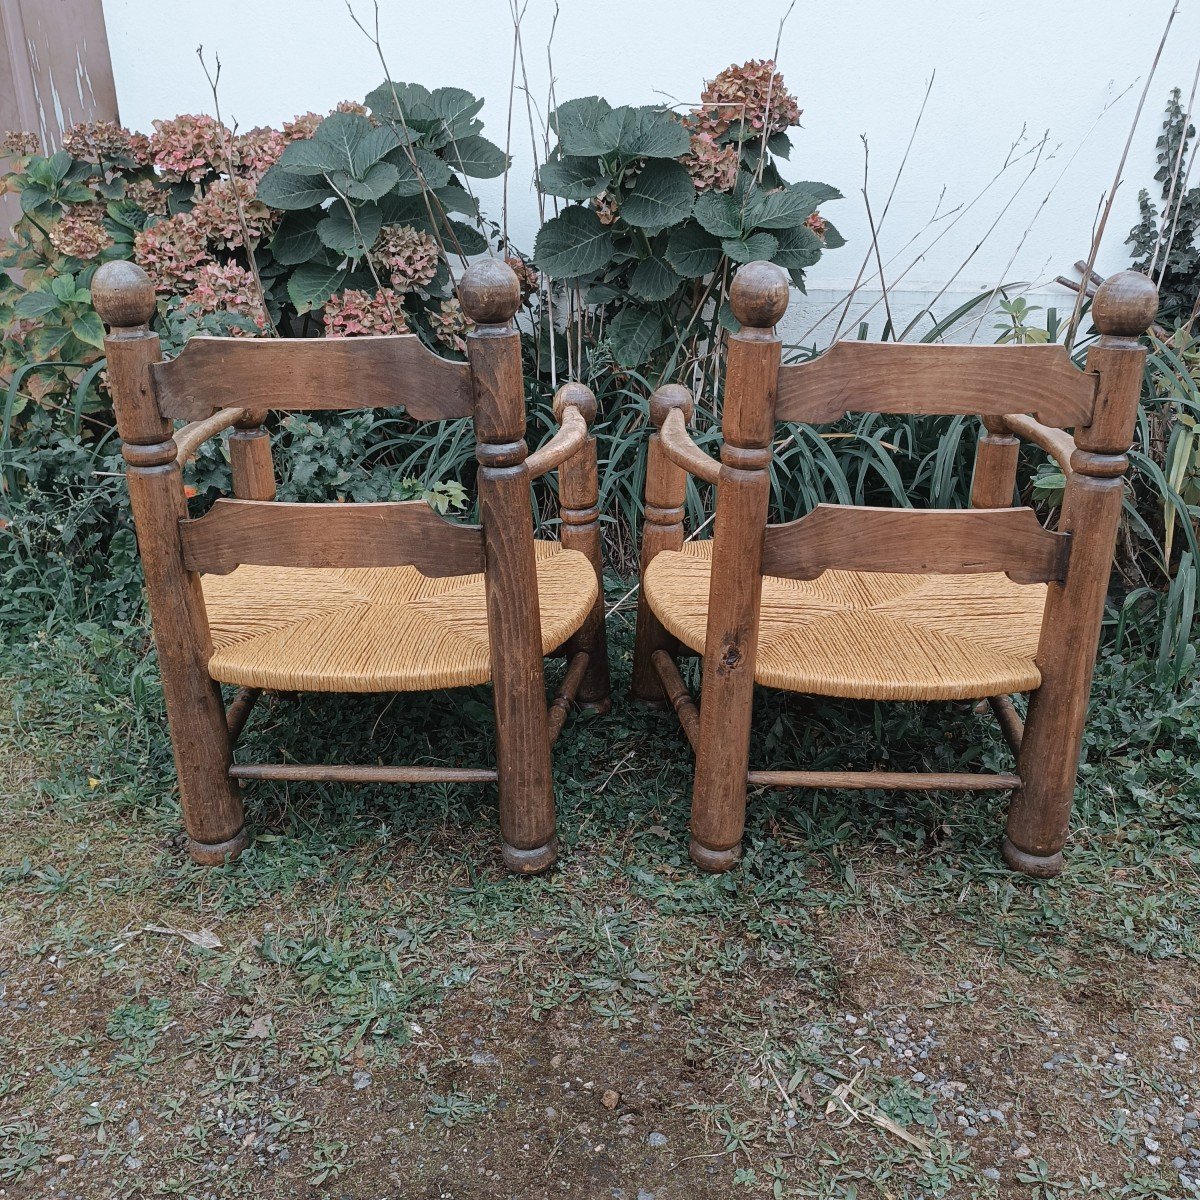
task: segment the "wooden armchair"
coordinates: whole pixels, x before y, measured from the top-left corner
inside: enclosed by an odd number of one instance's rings
[[[1137,340],[1157,313],[1157,292],[1146,277],[1129,271],[1105,282],[1095,297],[1091,316],[1101,336],[1080,372],[1061,346],[975,346],[839,343],[810,363],[782,366],[774,327],[787,305],[787,276],[777,267],[758,262],[741,268],[730,291],[733,310],[743,329],[730,339],[720,463],[698,448],[687,433],[692,398],[684,387],[667,385],[654,396],[633,691],[644,702],[673,705],[697,756],[690,855],[704,869],[724,871],[739,858],[748,785],[876,789],[1013,791],[1002,852],[1012,868],[1044,878],[1061,872],[1079,754],[1142,377],[1144,351]],[[978,449],[970,510],[877,509],[823,504],[796,522],[768,525],[769,470],[776,421],[824,423],[848,412],[981,414],[985,428]],[[927,774],[773,771],[748,767],[754,683],[801,692],[873,700],[989,700],[1018,763],[1014,774]],[[1014,507],[1019,437],[1035,442],[1055,458],[1068,478],[1057,533],[1042,528],[1031,508]],[[683,515],[687,472],[717,486],[713,540],[684,544]],[[688,652],[704,657],[699,709],[683,683],[675,658]],[[1024,727],[1008,696],[1031,693]]]
[[[156,304],[152,285],[139,267],[113,262],[97,271],[92,290],[97,311],[108,327],[108,365],[162,677],[191,857],[201,864],[219,863],[247,845],[239,781],[258,779],[386,783],[497,782],[504,861],[515,872],[540,872],[557,856],[550,751],[573,702],[604,711],[609,704],[598,522],[595,439],[588,434],[596,400],[584,386],[567,384],[554,399],[560,428],[542,449],[527,455],[520,343],[511,321],[519,305],[518,280],[504,263],[486,259],[467,269],[458,288],[462,309],[473,323],[466,364],[440,359],[412,335],[347,340],[194,338],[174,361],[161,362],[159,338],[147,329]],[[265,411],[397,406],[419,421],[473,416],[477,442],[480,526],[449,523],[422,501],[356,504],[277,504]],[[449,688],[489,682],[494,686],[496,769],[233,763],[233,749],[260,691],[386,692]],[[219,499],[201,519],[188,520],[180,467],[201,442],[230,428],[234,499]],[[529,481],[558,467],[562,543],[534,541]],[[542,656],[558,651],[569,659],[564,682],[547,711]],[[226,711],[221,682],[241,688]],[[173,434],[173,419],[191,422]]]

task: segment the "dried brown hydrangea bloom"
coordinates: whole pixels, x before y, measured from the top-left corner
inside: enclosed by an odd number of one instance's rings
[[[88,260],[96,257],[114,241],[104,226],[100,212],[90,206],[69,211],[49,229],[50,242],[59,253],[69,257]]]
[[[398,295],[389,295],[381,290],[373,294],[362,290],[349,289],[327,300],[324,309],[325,337],[348,337],[396,334],[408,332]]]
[[[363,116],[369,116],[369,110],[367,106],[359,102],[348,100],[343,100],[338,103],[333,111],[347,113],[352,113]]]
[[[256,184],[250,179],[237,177],[215,181],[192,209],[191,215],[207,241],[214,246],[231,248],[243,245],[244,239],[238,208],[240,202],[248,233],[253,242],[258,243],[269,237],[280,219],[280,214],[256,199]]]
[[[119,164],[125,166],[146,166],[149,161],[149,139],[144,135],[134,133],[112,121],[79,122],[65,132],[62,147],[77,159],[105,164]]]
[[[618,205],[615,197],[607,192],[598,195],[592,200],[591,205],[602,225],[611,226],[618,218]]]
[[[505,262],[514,272],[517,276],[521,291],[521,300],[523,304],[533,293],[537,292],[540,286],[540,275],[531,263],[516,255],[511,255],[505,258]]]
[[[817,236],[823,240],[825,236],[827,228],[827,223],[825,219],[820,216],[819,212],[814,212],[803,222],[804,226],[814,232]]]
[[[167,216],[170,192],[167,188],[159,186],[153,178],[145,178],[126,183],[124,198],[135,204],[143,211],[150,215]]]
[[[150,276],[159,292],[167,293],[189,289],[194,282],[199,267],[211,260],[203,233],[190,213],[180,213],[154,224],[137,234],[134,244],[134,259]]]
[[[27,131],[11,130],[5,131],[0,140],[0,155],[16,157],[26,157],[41,153],[41,144],[38,135]]]
[[[392,287],[401,292],[419,290],[428,286],[436,275],[440,257],[437,243],[429,234],[409,226],[389,226],[383,232],[374,250],[375,259],[389,274]]]
[[[706,133],[717,139],[735,123],[742,122],[748,130],[769,134],[783,131],[798,124],[802,112],[795,97],[788,93],[782,75],[777,72],[774,60],[750,60],[741,66],[730,66],[710,82],[701,95],[701,104],[688,116],[688,123],[696,133]]]

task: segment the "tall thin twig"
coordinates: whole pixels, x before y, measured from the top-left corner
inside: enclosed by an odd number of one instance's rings
[[[1122,182],[1126,163],[1141,116],[1149,90],[1160,61],[1179,7],[1179,0],[1174,0],[1132,121],[1128,136],[1119,161],[1112,185],[1108,192],[1089,250],[1086,275],[1093,270],[1119,187]],[[1086,291],[1082,288],[1078,293],[1064,343],[1068,351],[1073,347],[1081,318]]]

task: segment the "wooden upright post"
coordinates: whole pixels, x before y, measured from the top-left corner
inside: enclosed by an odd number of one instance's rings
[[[661,551],[679,551],[683,544],[687,473],[668,458],[663,449],[658,431],[672,408],[681,408],[685,422],[690,422],[693,412],[693,398],[686,387],[672,384],[659,387],[650,398],[650,417],[655,430],[649,440],[645,494],[644,520],[640,556],[640,577],[643,582],[649,565]],[[653,663],[654,653],[662,649],[674,656],[679,644],[663,627],[649,604],[643,586],[639,591],[631,694],[634,700],[651,707],[666,708],[669,702]]]
[[[597,444],[594,434],[590,433],[584,446],[558,467],[558,479],[562,546],[582,552],[589,560],[597,578],[598,597],[584,624],[568,641],[565,648],[568,658],[581,650],[589,654],[587,669],[574,701],[581,707],[602,714],[611,709],[611,685],[606,641],[603,566],[599,519]],[[576,406],[590,428],[597,413],[596,399],[591,390],[580,383],[567,383],[558,389],[553,404],[554,417],[561,422],[566,405]]]
[[[95,275],[91,290],[96,311],[111,330],[105,342],[118,429],[122,439],[128,485],[159,661],[190,854],[195,861],[208,866],[239,854],[247,845],[241,796],[237,783],[229,778],[231,744],[219,687],[207,671],[211,647],[199,577],[184,567],[178,522],[188,515],[171,423],[159,411],[149,369],[161,356],[159,338],[147,328],[156,308],[153,284],[138,266],[121,260],[104,264]]]
[[[497,259],[484,259],[469,266],[457,291],[464,315],[476,326],[467,338],[475,401],[479,506],[485,546],[485,584],[496,731],[496,746],[502,850],[505,863],[513,872],[534,873],[548,868],[556,858],[557,846],[533,534],[533,523],[525,432],[526,423],[520,342],[512,321],[520,303],[520,286],[512,269]]]
[[[1014,504],[1020,443],[1018,439],[1006,431],[1002,423],[991,417],[982,418],[983,430],[979,438],[973,476],[970,501],[973,508],[1007,508]]]
[[[743,329],[730,338],[722,424],[724,439],[717,499],[701,699],[701,725],[692,813],[691,857],[702,869],[726,870],[739,859],[744,822],[755,666],[760,618],[762,550],[768,510],[778,371],[782,346],[773,329],[788,307],[788,275],[776,265],[757,261],[740,268],[729,291],[732,310]]]
[[[269,433],[264,424],[267,415],[266,411],[250,411],[236,423],[228,438],[234,496],[240,499],[267,501],[275,500],[276,487]]]
[[[1022,785],[1011,803],[1003,852],[1010,866],[1033,876],[1050,877],[1061,872],[1091,683],[1122,503],[1128,450],[1136,423],[1145,352],[1139,341],[1158,312],[1158,293],[1149,279],[1132,271],[1113,276],[1097,290],[1091,319],[1102,336],[1087,356],[1087,369],[1099,375],[1096,401],[1090,424],[1075,429],[1076,450],[1073,455],[1058,527],[1073,538],[1064,582],[1050,584],[1037,657],[1042,682],[1031,697],[1018,764]]]

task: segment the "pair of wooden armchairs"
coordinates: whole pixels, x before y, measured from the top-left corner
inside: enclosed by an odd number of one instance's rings
[[[673,706],[697,755],[690,853],[703,869],[726,870],[739,858],[748,786],[1013,791],[1003,852],[1012,867],[1040,877],[1059,873],[1145,356],[1138,339],[1156,315],[1157,293],[1143,275],[1119,274],[1098,290],[1091,315],[1101,335],[1081,372],[1061,346],[925,346],[841,342],[812,362],[783,366],[774,326],[787,308],[788,279],[778,267],[756,262],[739,270],[730,299],[742,331],[730,336],[719,463],[689,438],[690,394],[674,384],[654,392],[632,695],[645,703]],[[505,263],[487,259],[467,269],[458,292],[473,325],[466,364],[439,359],[412,335],[350,340],[196,338],[170,363],[148,327],[156,303],[150,282],[132,263],[106,263],[93,282],[95,308],[111,330],[106,346],[192,858],[218,864],[246,847],[240,781],[259,779],[392,783],[497,782],[504,862],[515,872],[540,872],[557,856],[550,752],[572,706],[609,708],[592,392],[569,383],[554,398],[559,429],[541,449],[528,453],[517,314],[519,283]],[[477,440],[479,526],[444,521],[422,501],[346,505],[276,503],[266,411],[399,406],[420,421],[472,416]],[[795,522],[767,523],[775,422],[830,423],[848,412],[981,413],[983,424],[969,511],[821,506]],[[1014,775],[777,771],[749,767],[754,685],[868,700],[989,700],[1018,763]],[[486,683],[494,689],[496,768],[235,764],[232,750],[261,691],[387,692],[438,689]],[[1043,530],[1030,508],[1014,507],[1019,437],[1049,452],[1068,477],[1058,531]],[[189,520],[180,471],[200,443],[228,429],[234,496]],[[684,542],[683,514],[688,473],[716,486],[716,522],[712,541]],[[558,468],[561,541],[534,540],[529,482]],[[685,654],[703,657],[701,705],[690,697],[677,663]],[[542,660],[552,653],[567,657],[563,683],[547,706]],[[1024,726],[1009,696],[1031,693]],[[240,688],[226,709],[220,684]]]

